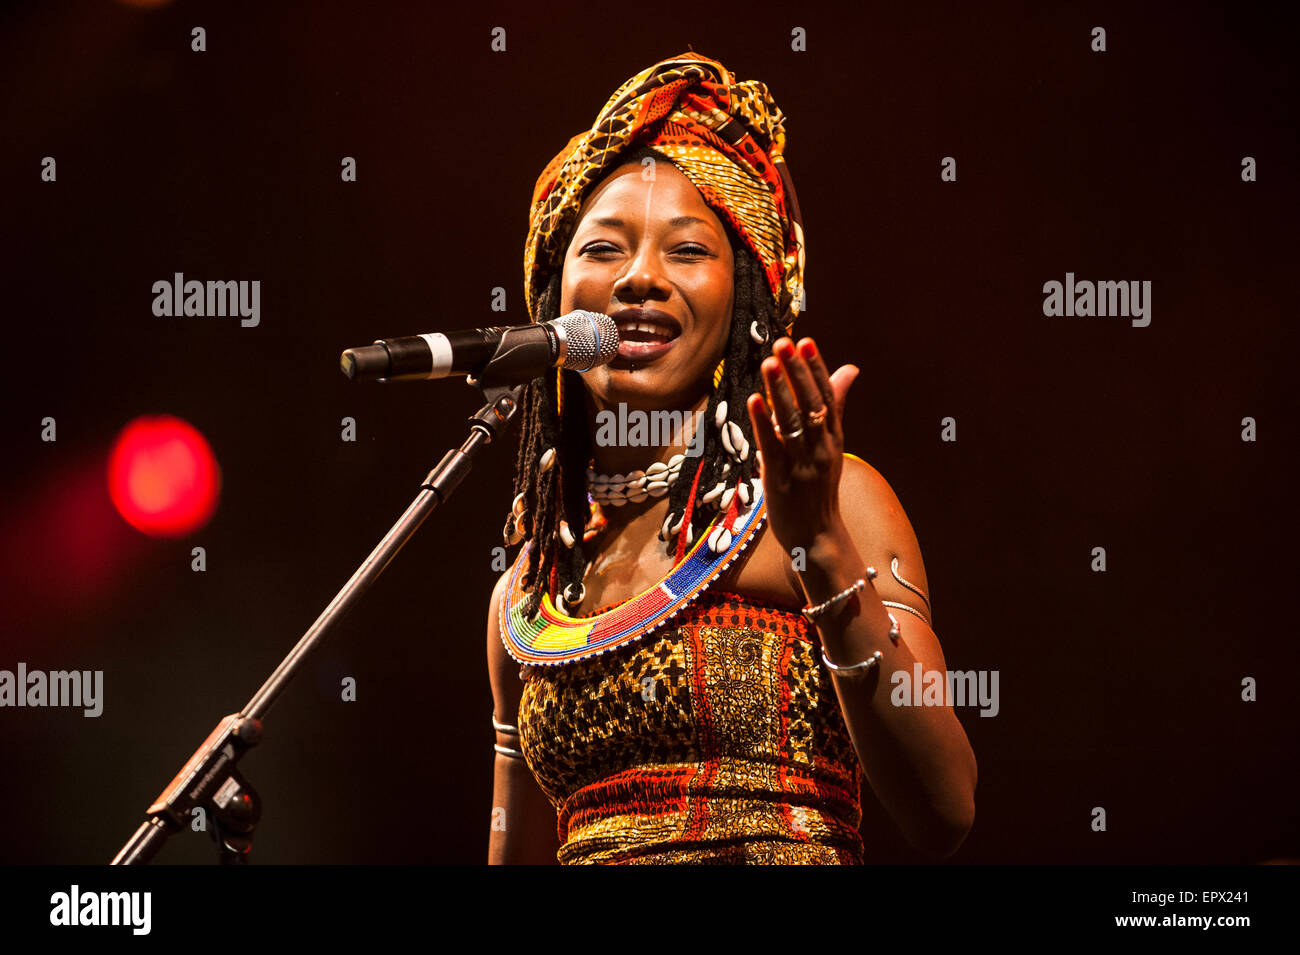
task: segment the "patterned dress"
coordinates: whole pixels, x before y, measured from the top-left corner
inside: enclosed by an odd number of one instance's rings
[[[557,666],[528,666],[519,714],[521,749],[539,784],[556,809],[561,863],[862,863],[859,792],[863,776],[829,676],[821,665],[816,633],[800,614],[738,594],[707,592],[660,630],[602,655]]]

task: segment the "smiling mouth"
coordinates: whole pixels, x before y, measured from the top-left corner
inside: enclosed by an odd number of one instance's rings
[[[620,341],[644,344],[662,344],[673,340],[681,335],[681,325],[672,317],[656,310],[626,309],[612,316],[618,329]]]
[[[619,330],[619,352],[614,360],[614,368],[636,369],[636,365],[642,365],[668,354],[681,336],[681,323],[666,312],[661,312],[654,308],[627,308],[610,315]]]

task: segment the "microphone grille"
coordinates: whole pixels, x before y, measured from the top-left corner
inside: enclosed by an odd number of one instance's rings
[[[616,324],[608,315],[584,310],[575,310],[554,321],[564,328],[567,341],[567,353],[561,367],[578,371],[585,371],[613,360],[617,353],[620,343]]]

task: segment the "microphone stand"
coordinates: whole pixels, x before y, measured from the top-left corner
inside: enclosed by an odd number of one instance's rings
[[[459,449],[450,450],[424,480],[415,499],[243,709],[222,719],[146,812],[146,818],[112,861],[113,865],[145,864],[160,850],[168,837],[185,826],[197,808],[208,814],[222,864],[245,863],[251,850],[253,832],[262,811],[258,794],[238,770],[238,762],[262,737],[262,720],[307,657],[376,580],[433,509],[449,497],[469,472],[476,454],[506,431],[517,411],[525,384],[504,384],[522,377],[516,371],[520,356],[502,354],[484,367],[478,378],[466,379],[480,390],[486,402],[470,420],[470,434]]]

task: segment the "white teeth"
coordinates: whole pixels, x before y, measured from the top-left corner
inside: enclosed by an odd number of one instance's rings
[[[621,322],[616,325],[620,333],[637,332],[648,334],[668,339],[675,337],[675,332],[667,326],[658,323],[640,322]]]

